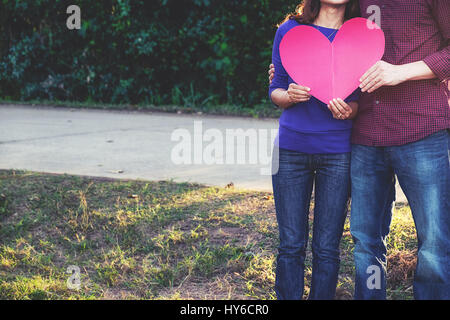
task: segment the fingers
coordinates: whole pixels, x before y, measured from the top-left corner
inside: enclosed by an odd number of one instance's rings
[[[294,103],[297,103],[306,102],[310,100],[310,97],[306,97],[302,96],[304,97],[291,97],[291,101]]]
[[[388,85],[395,85],[399,83],[395,81],[391,81],[391,79],[396,77],[391,76],[394,74],[397,75],[393,70],[395,69],[394,66],[384,61],[380,61],[367,71],[360,80],[361,82],[360,87],[362,92],[367,92],[371,93],[383,86]]]
[[[275,68],[273,64],[272,63],[269,67],[268,74],[270,75],[274,75],[275,71]]]
[[[310,95],[309,92],[312,90],[309,87],[298,85],[294,83],[292,83],[289,85],[289,89],[292,90],[304,93]]]
[[[308,92],[302,91],[293,90],[289,91],[290,96],[293,97],[297,99],[301,99],[305,98],[309,100],[311,97],[311,96]]]
[[[339,115],[343,116],[347,113],[346,112],[345,108],[341,106],[341,104],[336,100],[338,99],[333,99],[330,103],[337,112]]]
[[[341,114],[339,110],[336,106],[334,102],[335,101],[330,101],[329,106],[328,104],[328,109],[332,112],[333,116],[335,119],[339,119],[341,118]]]
[[[339,99],[335,99],[335,103],[337,103],[341,108],[341,113],[343,109],[344,111],[344,113],[346,117],[350,116],[352,112],[352,110],[350,106],[344,101],[342,99],[338,98]]]
[[[292,102],[296,103],[309,101],[311,98],[311,96],[306,94],[298,94],[290,92],[288,92],[291,102]]]
[[[378,70],[379,66],[379,62],[378,62],[374,65],[361,77],[360,82],[362,83],[366,81],[368,77],[372,74],[377,70]]]
[[[377,76],[372,79],[366,84],[362,87],[361,91],[364,92],[368,92],[370,93],[382,86],[383,82],[383,78],[381,75],[377,74]]]
[[[368,91],[371,87],[373,87],[375,83],[376,83],[379,81],[381,69],[375,69],[372,73],[367,76],[360,85],[361,91],[364,92]]]
[[[332,114],[334,119],[338,119],[338,120],[340,119],[340,115],[339,110],[337,110],[335,106],[330,103],[330,104],[327,105],[328,109],[330,110]]]
[[[269,75],[269,80],[270,84],[271,84],[273,80],[275,75],[275,71],[274,64],[270,64],[268,73]]]
[[[369,93],[371,93],[378,89],[384,85],[384,81],[382,77],[378,77],[370,84],[369,85],[367,91]]]
[[[297,102],[295,103],[309,101],[311,97],[310,93],[311,89],[307,87],[301,86],[293,83],[289,85],[288,93],[290,98],[292,102]]]
[[[352,114],[352,110],[350,106],[345,102],[341,99],[333,99],[327,107],[332,112],[333,116],[335,119],[344,120],[348,119],[351,115]]]

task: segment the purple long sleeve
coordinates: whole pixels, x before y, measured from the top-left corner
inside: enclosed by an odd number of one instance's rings
[[[275,37],[272,54],[272,63],[274,64],[276,72],[273,80],[269,88],[269,98],[271,101],[271,95],[274,90],[281,88],[287,90],[289,86],[289,77],[285,69],[282,64],[279,49],[280,44],[283,37],[286,32],[282,25],[277,31]]]
[[[350,143],[352,124],[352,120],[337,120],[333,118],[332,113],[328,110],[327,106],[316,98],[312,97],[309,101],[297,104],[283,111],[280,121],[280,126],[278,140],[279,147],[300,152],[311,154],[336,153],[343,153],[350,152],[351,148]],[[286,33],[291,29],[300,24],[294,20],[289,20],[280,26],[276,33],[273,46],[272,61],[275,67],[275,76],[269,88],[269,99],[271,99],[272,92],[277,89],[282,89],[287,90],[290,84],[295,83],[289,76],[282,64],[279,51],[280,42]],[[333,41],[337,30],[314,26],[328,38]],[[360,92],[358,88],[345,102],[358,101]],[[315,50],[312,46],[311,50]]]

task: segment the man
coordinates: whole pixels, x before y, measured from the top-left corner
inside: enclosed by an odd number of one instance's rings
[[[354,254],[356,271],[355,299],[386,299],[386,249],[385,238],[389,229],[391,210],[385,210],[391,205],[396,175],[411,207],[418,235],[418,260],[414,283],[414,295],[416,299],[450,299],[450,130],[450,113],[447,85],[450,73],[450,0],[360,0],[362,17],[370,18],[375,5],[381,11],[381,26],[386,36],[386,51],[382,61],[373,66],[361,79],[360,115],[355,119],[352,137],[352,196],[351,229],[355,244]],[[333,110],[337,117],[346,110]]]

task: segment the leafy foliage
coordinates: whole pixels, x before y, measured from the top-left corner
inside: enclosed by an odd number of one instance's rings
[[[67,101],[92,101],[106,103],[152,104],[156,105],[188,103],[252,105],[266,101],[267,83],[267,67],[271,59],[272,44],[277,24],[286,13],[293,10],[295,3],[287,6],[286,1],[276,0],[112,0],[93,1],[80,0],[76,3],[81,9],[81,30],[69,30],[66,26],[67,8],[74,1],[60,0],[0,0],[0,97],[17,100],[45,99]]]

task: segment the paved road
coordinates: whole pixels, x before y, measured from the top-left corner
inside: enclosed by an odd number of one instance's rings
[[[213,185],[224,186],[233,181],[236,187],[260,190],[271,190],[271,181],[269,176],[263,176],[259,173],[262,166],[249,164],[237,165],[208,165],[204,163],[188,165],[176,165],[171,156],[173,148],[179,145],[179,141],[172,141],[171,136],[178,129],[184,129],[190,135],[192,151],[191,162],[194,162],[194,140],[202,139],[202,134],[213,128],[225,137],[227,129],[265,129],[269,131],[277,128],[277,120],[259,120],[244,118],[216,117],[121,111],[87,110],[44,107],[12,106],[1,105],[0,110],[0,168],[12,168],[46,172],[137,179],[187,181]],[[194,132],[194,125],[201,126],[202,132]],[[209,144],[204,142],[204,148]]]
[[[269,119],[262,120],[243,118],[197,115],[185,115],[124,111],[89,110],[32,106],[0,105],[0,169],[25,169],[34,171],[108,177],[153,180],[165,180],[172,179],[178,182],[196,182],[209,185],[225,186],[231,182],[238,188],[267,191],[272,189],[270,175],[264,175],[262,171],[271,167],[267,161],[271,143],[271,134],[278,128],[278,121]],[[213,142],[220,146],[225,145],[239,155],[238,148],[245,148],[246,160],[243,164],[237,164],[237,158],[226,160],[227,151],[220,153],[220,148],[213,152],[207,147]],[[180,136],[186,142],[191,139],[190,143],[183,145],[184,155],[188,154],[191,162],[201,161],[197,164],[177,164],[178,158],[173,156],[173,152],[180,149]],[[236,131],[242,129],[256,139],[241,140],[227,140],[227,129]],[[217,156],[216,163],[208,164],[208,159],[201,157],[202,153]],[[250,161],[250,154],[255,155],[256,151],[257,155],[254,163]],[[398,200],[405,201],[402,193]],[[191,154],[185,146],[191,146]]]

